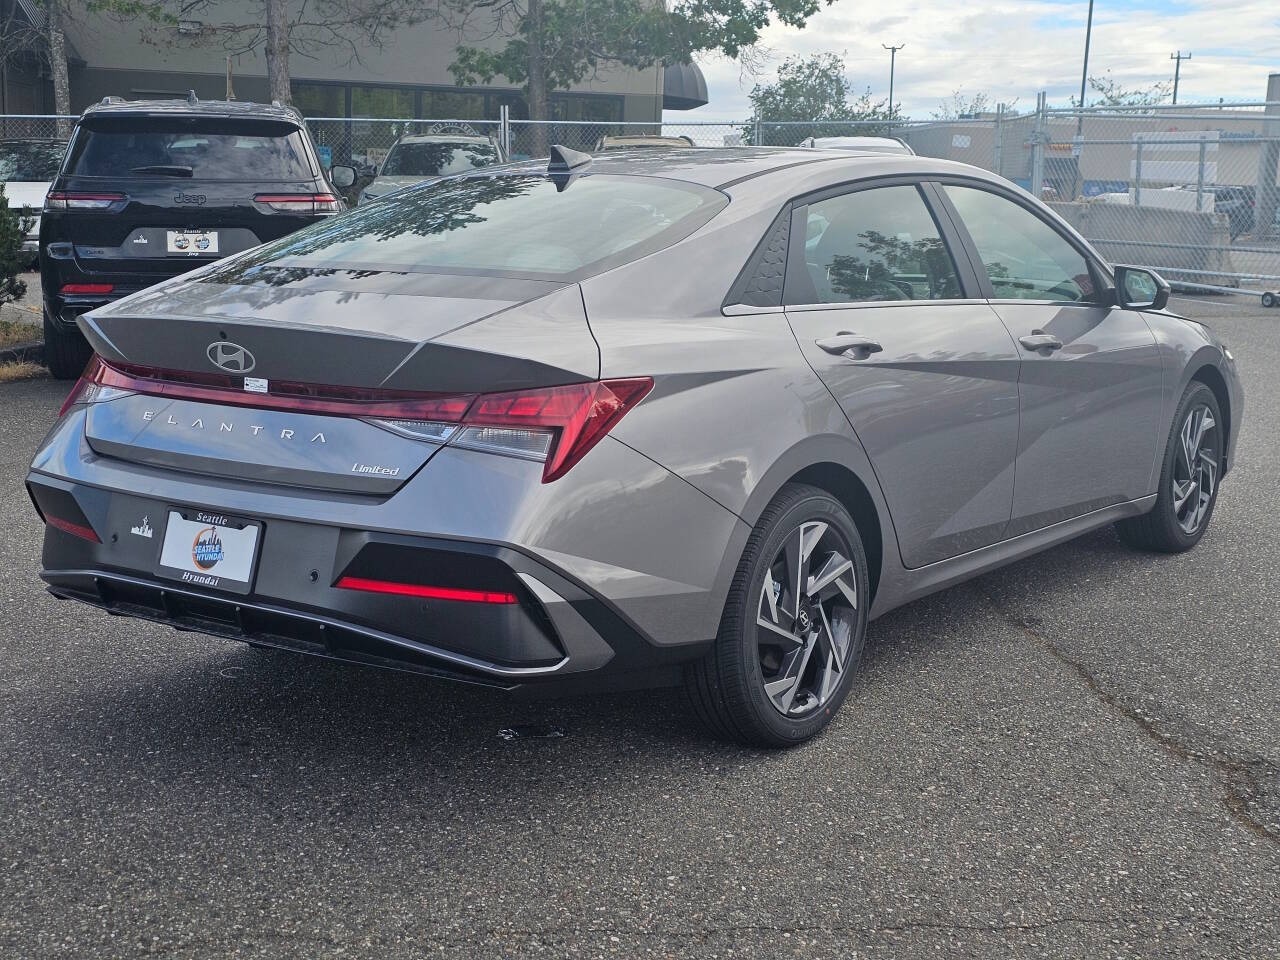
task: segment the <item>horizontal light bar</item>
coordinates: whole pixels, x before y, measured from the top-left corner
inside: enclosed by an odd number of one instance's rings
[[[90,527],[79,524],[48,514],[45,518],[48,525],[67,533],[91,542],[100,543],[100,539],[94,530]]]
[[[114,285],[110,283],[72,283],[63,285],[60,289],[60,293],[65,294],[110,294],[114,289]]]
[[[513,604],[518,602],[517,597],[511,593],[438,587],[345,576],[338,580],[335,587],[366,592],[400,595],[429,599],[498,604]]]

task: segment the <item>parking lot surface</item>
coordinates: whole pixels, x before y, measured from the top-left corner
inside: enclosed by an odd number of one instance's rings
[[[38,578],[41,526],[20,484],[31,453],[53,418],[67,385],[41,380],[0,386],[0,955],[8,957],[367,957],[680,956],[705,957],[1280,956],[1280,311],[1217,298],[1174,301],[1174,308],[1209,320],[1237,357],[1247,392],[1244,434],[1206,539],[1187,556],[1138,555],[1105,530],[902,609],[872,624],[864,670],[841,714],[815,743],[786,753],[745,750],[706,739],[673,691],[537,703],[380,671],[333,665],[105,615],[46,595]],[[564,738],[503,740],[497,731],[518,724],[558,725]]]

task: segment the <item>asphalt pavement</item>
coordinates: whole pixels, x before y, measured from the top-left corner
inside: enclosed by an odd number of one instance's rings
[[[1181,557],[1135,554],[1108,529],[901,609],[872,624],[866,666],[841,714],[815,743],[784,753],[747,750],[706,739],[673,691],[536,703],[371,669],[339,666],[104,615],[46,595],[37,576],[42,528],[20,484],[32,451],[52,420],[67,385],[39,379],[0,388],[0,957],[229,957],[1276,957],[1280,947],[1280,311],[1216,298],[1174,301],[1179,310],[1209,318],[1238,359],[1248,396],[1239,454],[1204,542]],[[498,730],[520,724],[559,726],[564,738],[503,740]]]

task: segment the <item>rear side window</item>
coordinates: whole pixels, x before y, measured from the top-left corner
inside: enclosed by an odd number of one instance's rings
[[[409,142],[398,144],[392,148],[379,172],[380,176],[412,176],[433,177],[468,172],[477,168],[497,163],[499,159],[496,149],[487,143]]]
[[[252,255],[247,265],[297,266],[409,271],[474,272],[556,279],[605,269],[665,247],[688,235],[728,202],[722,193],[697,185],[655,178],[596,175],[579,176],[562,190],[546,176],[501,175],[458,178],[420,186],[268,244]]]
[[[1087,260],[1069,241],[1048,224],[1019,204],[993,193],[973,188],[947,185],[945,189],[971,236],[992,286],[995,299],[1024,299],[1061,302],[1086,301],[1094,299],[1095,286]]]
[[[71,175],[106,177],[117,179],[167,177],[186,179],[237,181],[301,181],[313,178],[299,129],[290,124],[181,118],[115,118],[84,123],[75,134],[67,170]]]
[[[929,210],[916,186],[904,185],[860,190],[807,205],[805,261],[818,303],[956,299],[962,295],[954,264]],[[787,299],[802,303],[789,292]]]

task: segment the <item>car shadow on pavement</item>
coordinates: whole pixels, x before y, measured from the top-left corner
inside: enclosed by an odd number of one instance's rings
[[[227,755],[252,757],[285,767],[301,764],[373,773],[391,763],[441,773],[482,760],[542,764],[549,755],[627,755],[629,764],[648,760],[658,769],[680,758],[758,756],[761,752],[715,741],[703,733],[677,688],[551,699],[520,699],[478,686],[454,684],[415,675],[335,663],[316,658],[179,633],[154,625],[111,619],[107,625],[129,629],[132,669],[124,679],[78,689],[79,707],[72,715],[45,719],[62,730],[51,735],[63,743],[97,737],[100,743],[83,743],[84,750],[105,749],[154,758],[170,752],[169,760],[218,778]],[[823,739],[840,738],[847,723],[856,726],[859,707],[866,699],[894,702],[899,691],[907,695],[922,661],[978,659],[994,615],[989,595],[997,577],[1001,591],[1017,595],[1023,586],[1044,576],[1034,558],[904,607],[875,622],[847,705]],[[1106,530],[1060,549],[1056,563],[1110,566],[1133,556]],[[520,727],[555,728],[564,738],[501,738],[500,730]]]

